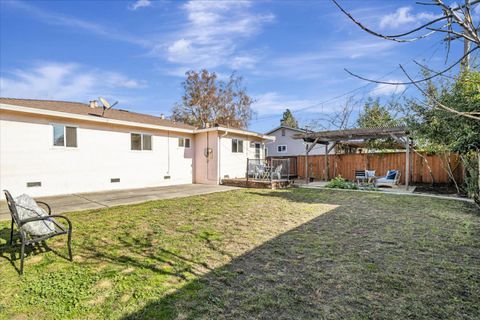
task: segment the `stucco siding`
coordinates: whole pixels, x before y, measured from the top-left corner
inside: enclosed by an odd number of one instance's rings
[[[106,126],[84,122],[69,122],[63,119],[31,117],[17,114],[1,113],[0,118],[0,189],[8,189],[14,194],[28,193],[33,196],[41,196],[120,189],[192,183],[193,160],[195,153],[195,142],[192,138],[191,148],[178,148],[178,135],[162,131],[157,131],[124,127]],[[54,147],[52,123],[69,125],[77,127],[77,148]],[[152,151],[132,151],[130,145],[130,132],[152,134]],[[27,182],[41,182],[41,187],[26,187]],[[111,178],[119,178],[121,182],[111,183]],[[182,134],[180,136],[193,138],[194,135]]]
[[[220,178],[245,178],[246,174],[247,160],[248,158],[252,159],[255,158],[255,148],[250,144],[253,142],[261,143],[261,141],[240,135],[229,135],[225,136],[220,136],[220,143],[221,147],[220,154]],[[236,152],[232,152],[232,139],[236,139],[243,140],[243,152],[240,153]],[[264,158],[264,149],[261,145],[260,150],[260,158]]]

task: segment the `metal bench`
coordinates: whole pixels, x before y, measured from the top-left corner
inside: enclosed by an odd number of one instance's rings
[[[56,236],[67,234],[68,238],[67,243],[69,256],[69,260],[72,261],[71,239],[72,231],[72,226],[71,222],[67,217],[60,215],[52,215],[50,206],[46,202],[36,201],[39,205],[44,205],[48,211],[48,216],[40,216],[21,220],[18,214],[15,201],[8,190],[4,190],[4,192],[12,219],[11,223],[10,244],[11,246],[13,242],[14,224],[20,233],[21,245],[21,255],[20,274],[23,274],[24,259],[25,253],[25,246],[41,242]],[[24,229],[25,224],[35,221],[41,221],[46,220],[53,222],[55,226],[55,230],[51,233],[39,236],[30,234]],[[57,218],[64,219],[68,225],[68,229],[55,219]]]

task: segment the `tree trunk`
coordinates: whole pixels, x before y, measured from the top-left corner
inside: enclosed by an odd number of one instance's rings
[[[421,157],[425,163],[429,172],[429,174],[431,178],[431,186],[433,187],[435,182],[434,180],[434,176],[432,170],[426,157],[421,154],[421,153],[414,149],[412,149],[415,153]]]
[[[460,189],[456,180],[453,173],[450,163],[450,153],[446,152],[444,152],[443,155],[443,161],[446,165],[446,168],[444,165],[444,169],[447,173],[449,177],[454,184],[457,191],[457,194],[460,194]]]

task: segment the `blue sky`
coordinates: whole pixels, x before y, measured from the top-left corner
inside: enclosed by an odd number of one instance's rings
[[[322,118],[340,108],[350,96],[359,108],[369,96],[385,100],[406,90],[404,96],[416,95],[415,88],[370,84],[350,76],[342,69],[346,68],[370,78],[396,81],[405,79],[398,67],[401,62],[415,76],[419,71],[411,59],[423,60],[439,70],[445,66],[444,56],[445,48],[438,36],[416,43],[400,44],[379,39],[365,33],[352,23],[329,1],[210,1],[206,2],[192,1],[0,1],[0,94],[6,97],[50,99],[86,102],[101,95],[119,103],[118,108],[159,115],[163,113],[169,115],[173,104],[179,101],[183,92],[181,83],[187,70],[198,70],[202,68],[217,72],[222,79],[234,71],[243,76],[248,92],[257,100],[253,107],[256,114],[248,128],[262,133],[278,125],[281,114],[288,106],[303,125],[312,120]],[[439,14],[429,6],[417,6],[414,1],[340,1],[341,4],[367,25],[376,30],[391,34],[418,25]],[[463,46],[459,43],[452,48],[451,60],[459,59]]]

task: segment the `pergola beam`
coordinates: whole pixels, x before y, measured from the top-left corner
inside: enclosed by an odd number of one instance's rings
[[[365,128],[342,130],[326,131],[298,134],[293,137],[296,139],[302,139],[306,141],[313,141],[318,138],[317,143],[321,143],[325,144],[331,141],[348,140],[358,140],[380,138],[386,138],[391,137],[391,133],[397,136],[404,136],[408,134],[407,128],[403,127],[394,127],[390,128]]]
[[[410,170],[410,140],[408,137],[409,132],[407,128],[403,126],[397,126],[399,127],[379,128],[363,128],[339,130],[303,133],[294,135],[294,139],[302,139],[307,143],[311,143],[311,146],[306,145],[305,164],[305,177],[307,185],[309,181],[308,170],[308,153],[318,144],[325,144],[325,177],[328,181],[329,175],[328,155],[340,141],[362,140],[388,138],[392,138],[399,144],[405,145],[406,151],[405,181],[407,190],[409,186]],[[329,146],[331,142],[333,144]]]

